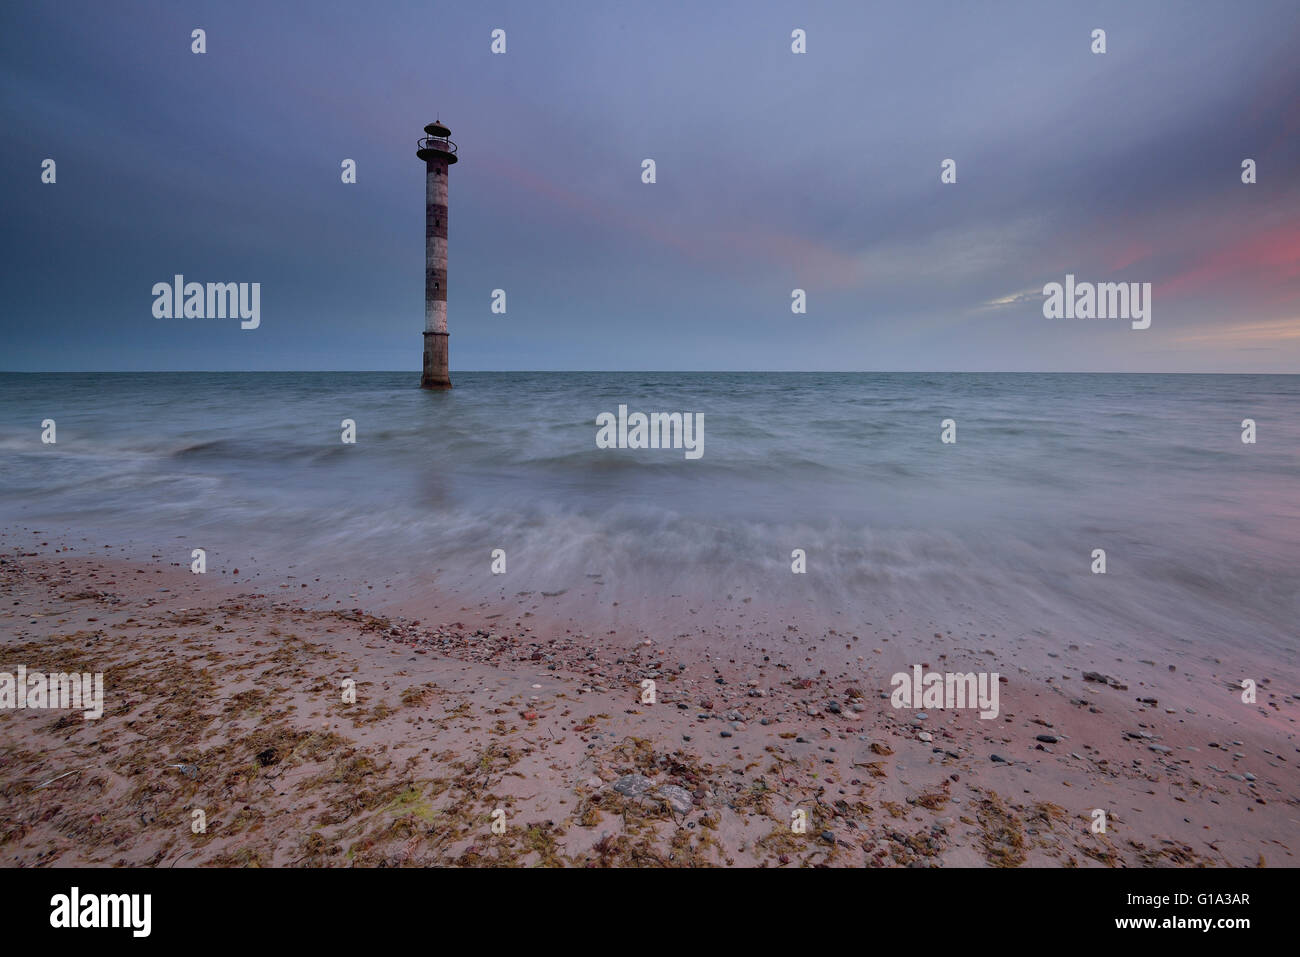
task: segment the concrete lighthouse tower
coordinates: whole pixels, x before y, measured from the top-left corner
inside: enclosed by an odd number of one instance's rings
[[[426,269],[424,345],[421,389],[450,389],[448,358],[447,297],[447,253],[448,167],[457,162],[456,145],[448,139],[449,129],[437,122],[424,126],[426,136],[419,141],[417,155],[426,165]]]

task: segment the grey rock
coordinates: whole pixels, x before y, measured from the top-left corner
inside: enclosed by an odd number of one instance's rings
[[[693,807],[693,797],[685,788],[675,785],[665,785],[657,789],[656,795],[668,803],[673,810],[680,814],[688,813]]]
[[[652,781],[643,775],[637,774],[629,774],[621,777],[614,783],[613,788],[617,793],[630,797],[639,797],[649,792],[653,785]]]

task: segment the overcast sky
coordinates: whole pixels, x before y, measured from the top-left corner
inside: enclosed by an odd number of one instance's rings
[[[1300,371],[1300,5],[1293,1],[1050,3],[545,2],[38,2],[7,0],[0,9],[0,174],[3,178],[2,370],[419,369],[423,326],[424,168],[414,154],[422,126],[437,116],[450,127],[462,160],[450,170],[449,320],[452,369]],[[1152,327],[1134,332],[1127,322],[1043,318],[1041,288],[1069,273],[1081,280],[1152,282]],[[151,286],[178,273],[193,281],[261,282],[261,328],[242,332],[236,320],[154,319]],[[793,288],[807,290],[808,314],[791,314]],[[1257,160],[1258,184],[1241,183],[1242,159]],[[490,312],[492,289],[507,290],[507,314]],[[343,159],[357,161],[358,183],[340,182]],[[641,183],[642,159],[657,161],[657,183]],[[207,53],[191,53],[192,29],[206,30]],[[957,183],[939,182],[944,159],[957,161]],[[40,182],[44,158],[57,161],[57,183]],[[793,29],[806,30],[807,54],[791,53]],[[1107,53],[1091,53],[1093,29],[1106,29]],[[493,29],[506,30],[507,53],[490,52]]]

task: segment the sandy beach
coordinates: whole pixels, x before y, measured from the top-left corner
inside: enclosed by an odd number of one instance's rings
[[[1226,664],[1209,655],[1123,660],[1096,647],[1042,645],[1044,656],[980,661],[979,636],[889,627],[798,636],[755,634],[726,646],[670,627],[585,632],[547,596],[529,595],[509,603],[443,604],[400,615],[377,582],[325,582],[238,572],[195,575],[184,564],[113,557],[111,547],[11,527],[0,540],[0,670],[104,673],[104,715],[93,721],[72,710],[0,710],[0,789],[5,805],[0,864],[138,866],[1294,866],[1300,809],[1295,689],[1262,677],[1255,705],[1240,702],[1238,657]],[[988,721],[965,709],[924,712],[891,707],[888,675],[913,663],[944,670],[1000,670],[1000,715]],[[655,682],[655,703],[642,701],[645,680]],[[1091,830],[1098,809],[1105,811],[1106,833]],[[347,680],[355,681],[355,704],[344,701]]]

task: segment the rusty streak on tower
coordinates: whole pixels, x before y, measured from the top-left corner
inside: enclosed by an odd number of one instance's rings
[[[421,389],[450,389],[448,358],[447,299],[447,237],[448,167],[457,162],[456,145],[448,139],[450,130],[437,121],[423,127],[427,135],[418,142],[417,157],[426,163],[426,257],[425,322]]]

